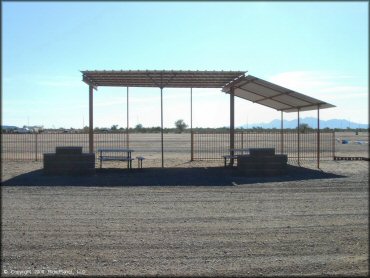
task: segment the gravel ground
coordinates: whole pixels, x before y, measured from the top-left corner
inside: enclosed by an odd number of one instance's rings
[[[321,163],[321,172],[306,164],[307,169],[291,166],[287,176],[276,178],[249,178],[238,176],[233,170],[220,167],[208,167],[209,164],[191,163],[168,169],[146,169],[129,173],[127,170],[103,169],[93,177],[55,178],[42,175],[42,163],[30,162],[3,162],[2,207],[2,274],[13,275],[45,274],[52,275],[128,275],[235,276],[320,275],[367,276],[369,272],[368,208],[369,194],[368,161],[330,161]]]

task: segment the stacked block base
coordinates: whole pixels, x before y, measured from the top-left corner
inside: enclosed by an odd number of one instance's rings
[[[44,154],[44,173],[52,175],[74,175],[91,174],[95,173],[95,154],[86,153],[82,153],[82,147],[80,150],[75,147],[73,148],[65,148],[57,147],[57,150],[55,154],[54,153]]]
[[[271,176],[282,175],[286,174],[287,170],[287,155],[275,155],[275,149],[262,149],[259,152],[258,149],[251,149],[250,155],[242,155],[238,156],[237,161],[237,168],[239,173],[243,175],[252,176]]]

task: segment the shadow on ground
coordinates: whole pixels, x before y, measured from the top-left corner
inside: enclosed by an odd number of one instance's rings
[[[2,182],[2,186],[230,186],[242,184],[264,183],[271,182],[282,182],[304,180],[319,179],[342,178],[343,176],[307,168],[288,165],[288,170],[286,175],[270,177],[251,177],[241,176],[235,168],[214,167],[204,168],[206,167],[192,168],[159,168],[135,169],[131,170],[125,169],[110,168],[96,169],[95,175],[66,176],[58,175],[45,175],[42,169],[23,174]]]

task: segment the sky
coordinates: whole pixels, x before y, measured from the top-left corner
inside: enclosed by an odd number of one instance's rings
[[[82,70],[235,70],[247,73],[332,104],[337,107],[321,110],[320,118],[324,120],[335,119],[345,119],[359,123],[368,123],[368,95],[369,79],[368,32],[369,2],[247,2],[75,2],[2,2],[2,124],[19,126],[28,125],[42,125],[46,128],[81,128],[88,125],[88,86],[82,82]],[[199,89],[193,89],[193,127],[220,127],[229,125],[229,95],[222,93],[220,89]],[[94,93],[94,127],[126,126],[126,88],[99,87]],[[144,127],[160,126],[160,90],[156,88],[129,88],[129,125],[133,127],[141,123]],[[175,120],[182,119],[190,125],[190,89],[178,89],[164,88],[163,93],[164,127],[174,127]],[[269,122],[280,117],[280,112],[236,97],[235,104],[235,125]],[[301,117],[316,117],[318,111],[300,112]],[[296,113],[284,113],[284,119],[296,119]]]

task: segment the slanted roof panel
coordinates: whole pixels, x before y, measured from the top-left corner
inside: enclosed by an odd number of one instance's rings
[[[272,99],[264,99],[266,100],[259,101],[258,104],[264,105],[270,107],[271,107],[278,110],[289,109],[293,107],[287,104],[282,102],[278,102]]]
[[[271,97],[279,94],[279,92],[276,92],[276,91],[269,88],[259,86],[258,84],[250,82],[242,87],[246,89],[249,91],[259,95],[262,97]]]
[[[285,94],[284,95],[280,95],[274,98],[275,100],[280,101],[284,103],[288,104],[292,106],[302,106],[311,104],[311,102],[308,102],[301,99],[293,98],[289,95]]]
[[[249,92],[249,99],[247,99],[253,102],[257,101],[258,100],[262,98],[260,96],[255,94],[251,92]],[[239,89],[235,89],[234,92],[235,95],[241,98],[245,98],[243,96],[245,95],[246,91],[244,90]]]
[[[335,107],[334,105],[325,102],[308,96],[291,90],[253,76],[249,75],[247,76],[242,76],[239,78],[234,80],[223,87],[222,91],[229,93],[231,87],[234,87],[234,94],[237,96],[247,100],[267,106],[280,111],[289,112],[304,111],[315,110],[319,107],[321,109]]]

